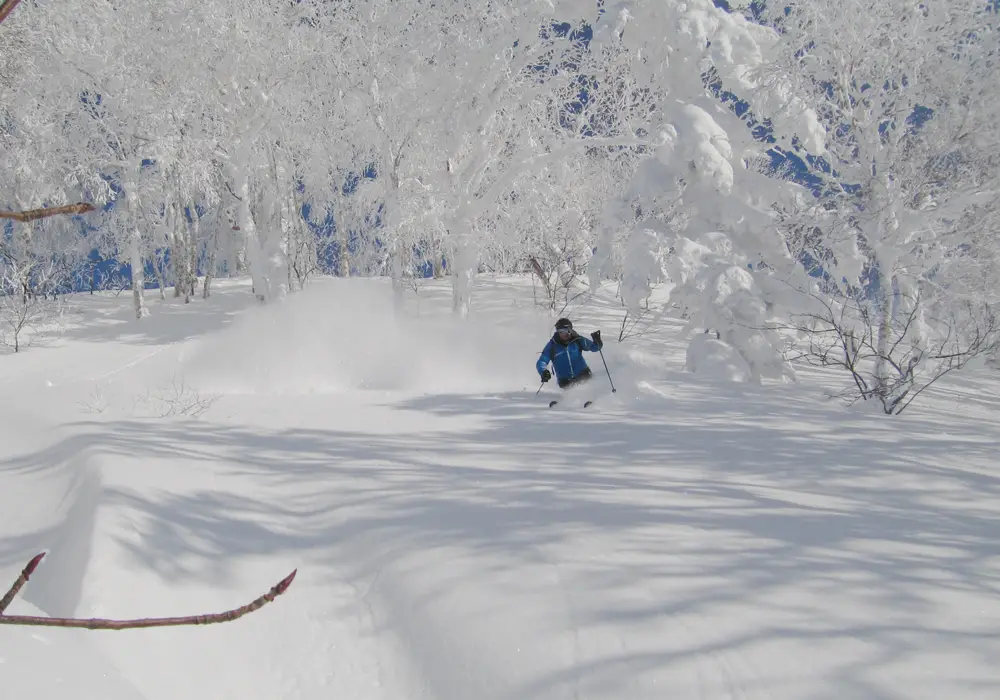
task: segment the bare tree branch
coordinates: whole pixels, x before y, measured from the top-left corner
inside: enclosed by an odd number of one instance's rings
[[[968,302],[947,318],[930,318],[939,334],[915,343],[910,336],[918,321],[922,302],[920,297],[900,296],[913,302],[909,311],[889,317],[890,344],[880,352],[875,328],[879,320],[865,301],[847,296],[830,300],[818,299],[823,309],[815,313],[797,314],[797,320],[777,328],[794,331],[805,338],[805,348],[798,349],[798,357],[814,365],[840,367],[850,372],[855,388],[843,391],[842,397],[851,401],[874,399],[880,402],[886,414],[897,415],[903,412],[915,398],[945,375],[961,368],[978,355],[993,353],[1000,344],[1000,321],[989,304],[975,306]],[[883,376],[875,370],[880,361],[892,370]]]
[[[118,630],[170,626],[203,625],[233,621],[259,609],[286,591],[293,581],[297,572],[297,568],[274,586],[266,593],[244,606],[220,613],[160,618],[142,618],[123,620],[70,618],[26,616],[7,616],[0,614],[0,624],[31,626],[42,626],[89,629],[94,630]],[[0,602],[0,613],[7,607],[30,576],[44,554],[39,554],[31,560],[12,587]]]
[[[4,21],[18,4],[21,0],[0,0],[0,24]]]
[[[80,214],[89,212],[95,209],[93,205],[88,203],[75,203],[77,204],[31,210],[20,212],[4,211],[0,211],[0,219],[10,219],[22,222],[27,222],[56,215],[67,214]]]
[[[44,552],[38,554],[29,561],[18,578],[0,601],[0,617],[23,586],[26,583],[45,555]]]

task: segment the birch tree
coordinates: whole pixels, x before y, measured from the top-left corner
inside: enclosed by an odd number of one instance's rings
[[[142,231],[140,191],[145,177],[144,165],[153,162],[171,133],[163,100],[170,90],[168,75],[160,69],[163,47],[159,42],[161,25],[167,21],[166,11],[159,6],[150,12],[126,1],[115,5],[81,1],[70,6],[32,6],[32,21],[45,30],[35,47],[39,54],[35,79],[46,85],[52,100],[48,103],[50,124],[61,124],[66,142],[77,150],[64,158],[70,167],[110,183],[94,199],[101,203],[115,196],[120,200],[113,213],[123,224],[112,228],[120,232],[116,247],[124,251],[132,270],[133,305],[138,319],[147,314],[144,299],[144,269],[150,242],[149,232]],[[73,104],[73,109],[65,109],[63,119],[56,119],[52,109],[59,98]]]
[[[439,169],[428,174],[427,181],[440,204],[440,222],[449,240],[454,312],[462,317],[469,313],[473,278],[478,268],[482,236],[475,223],[481,215],[495,212],[500,198],[515,186],[518,179],[540,168],[552,155],[546,132],[555,128],[554,124],[541,131],[531,118],[533,104],[554,91],[554,85],[571,77],[560,73],[561,60],[571,43],[570,37],[551,28],[555,20],[534,3],[493,3],[484,14],[477,5],[454,13],[454,27],[440,37],[434,47],[435,100],[451,106],[435,124],[435,141],[441,154]]]
[[[833,13],[826,4],[804,0],[783,11],[770,7],[764,17],[781,31],[780,54],[756,73],[759,81],[785,85],[811,103],[825,129],[825,158],[813,164],[811,174],[819,181],[820,193],[814,206],[783,211],[788,223],[810,233],[797,239],[798,248],[823,275],[824,290],[835,298],[822,324],[847,338],[847,357],[860,352],[871,364],[858,388],[860,398],[880,400],[887,414],[898,412],[921,389],[997,343],[993,310],[983,303],[995,300],[996,279],[982,278],[971,288],[968,269],[995,270],[996,244],[986,243],[982,233],[995,228],[1000,191],[1000,127],[997,122],[998,16],[995,9],[974,0],[928,4],[897,0],[876,3],[852,0]]]
[[[131,262],[136,315],[144,315],[142,271],[156,248],[169,249],[172,266],[153,265],[160,287],[173,282],[175,295],[190,300],[201,256],[207,257],[205,296],[219,255],[230,270],[249,271],[261,300],[303,283],[319,261],[317,243],[300,217],[303,206],[336,217],[341,275],[351,269],[391,276],[398,296],[418,257],[432,257],[435,273],[452,275],[454,312],[468,314],[474,277],[481,264],[524,266],[526,245],[556,257],[587,250],[600,230],[594,279],[624,273],[623,242],[652,217],[671,235],[698,237],[721,229],[735,244],[728,262],[738,266],[754,255],[776,265],[774,229],[765,230],[768,188],[748,176],[745,163],[756,155],[742,121],[717,104],[707,74],[750,91],[763,85],[746,78],[746,67],[757,64],[777,33],[721,11],[705,0],[680,5],[649,0],[607,0],[601,8],[581,0],[432,3],[361,0],[282,3],[183,0],[150,8],[134,0],[69,0],[61,4],[30,4],[41,24],[26,40],[39,89],[20,83],[9,94],[46,97],[37,113],[17,116],[22,126],[58,145],[25,155],[54,165],[37,197],[67,201],[66,181],[118,200],[108,223],[113,245]],[[346,254],[349,237],[366,243]],[[48,62],[38,60],[43,46],[53,49]]]
[[[403,279],[409,268],[408,251],[413,240],[408,233],[403,208],[406,197],[409,158],[413,150],[424,146],[417,134],[425,115],[437,106],[426,99],[428,74],[422,70],[428,61],[422,50],[423,41],[437,30],[436,21],[442,11],[439,6],[425,6],[413,3],[391,3],[384,0],[352,0],[344,3],[311,3],[312,21],[334,36],[338,49],[328,68],[336,77],[335,93],[344,103],[341,109],[352,116],[353,125],[347,126],[354,145],[334,160],[344,165],[331,168],[331,174],[338,180],[339,198],[344,196],[344,184],[373,170],[376,178],[367,182],[365,198],[369,203],[374,195],[381,203],[380,224],[377,245],[385,254],[396,298],[401,299]],[[349,214],[339,229],[346,235],[350,229]]]

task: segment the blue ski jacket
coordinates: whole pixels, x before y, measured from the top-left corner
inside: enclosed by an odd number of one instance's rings
[[[598,352],[598,345],[589,338],[578,335],[574,332],[566,343],[558,339],[558,334],[554,334],[542,351],[536,365],[536,370],[540,376],[551,361],[557,380],[565,380],[572,379],[589,367],[581,354],[585,351]]]

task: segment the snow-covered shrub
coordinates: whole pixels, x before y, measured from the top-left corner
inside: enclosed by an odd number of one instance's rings
[[[769,326],[769,303],[753,272],[749,268],[734,264],[731,242],[724,235],[715,232],[704,235],[701,242],[681,236],[676,237],[674,251],[668,264],[668,272],[674,284],[669,301],[684,310],[688,318],[686,330],[690,332],[714,331],[718,341],[732,348],[744,361],[748,370],[746,381],[758,383],[765,377],[783,380],[794,379],[794,373],[784,361],[781,336]],[[692,353],[705,347],[702,335],[695,335],[688,353],[687,369],[695,373],[701,365],[692,359]]]
[[[624,253],[620,292],[622,301],[628,312],[633,315],[640,315],[648,309],[648,301],[654,286],[666,278],[664,263],[669,253],[669,247],[660,233],[652,228],[635,229],[629,234]]]
[[[686,369],[690,372],[711,378],[737,382],[751,382],[752,371],[748,364],[736,348],[718,339],[713,333],[705,332],[693,336],[688,346],[686,354]]]

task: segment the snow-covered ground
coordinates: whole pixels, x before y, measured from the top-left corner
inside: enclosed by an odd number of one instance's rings
[[[223,282],[210,300],[151,302],[152,316],[136,323],[124,297],[79,295],[61,337],[0,361],[0,595],[39,550],[49,554],[7,613],[124,618],[219,612],[253,600],[295,568],[299,573],[287,594],[240,620],[219,625],[122,631],[88,631],[0,625],[0,687],[11,697],[123,700],[229,699],[520,700],[1000,698],[1000,488],[997,372],[981,368],[945,380],[899,418],[885,418],[823,397],[843,376],[806,372],[798,385],[751,387],[686,374],[684,341],[673,323],[618,344],[621,308],[608,291],[571,311],[579,330],[603,329],[615,395],[597,355],[588,356],[598,377],[584,390],[598,399],[585,411],[574,400],[548,410],[552,384],[538,394],[533,366],[554,318],[535,310],[525,280],[481,280],[470,320],[453,322],[445,283],[424,282],[400,317],[382,280],[327,280],[268,308],[255,306],[244,282]]]

